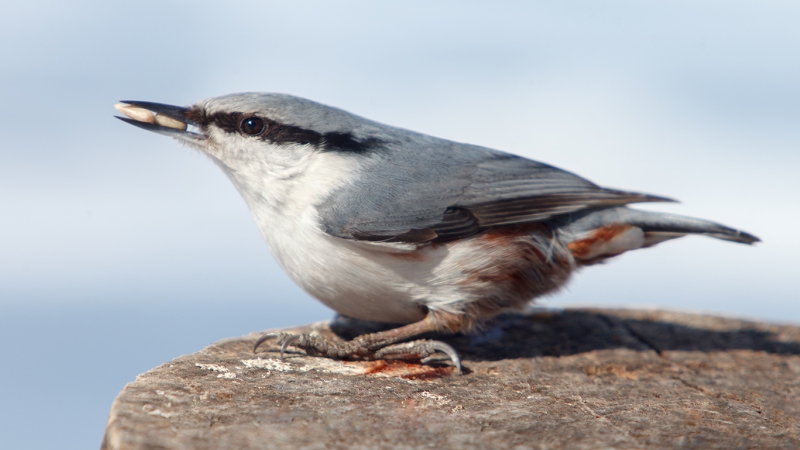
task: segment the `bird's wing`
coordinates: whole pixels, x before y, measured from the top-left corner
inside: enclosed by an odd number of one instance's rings
[[[514,225],[544,221],[555,216],[587,209],[618,206],[638,202],[671,201],[665,198],[602,188],[580,177],[549,165],[485,148],[446,142],[431,151],[414,153],[411,160],[407,154],[378,160],[374,167],[352,184],[337,191],[319,207],[319,216],[326,233],[342,238],[368,241],[416,243],[449,241],[470,236],[490,227]]]

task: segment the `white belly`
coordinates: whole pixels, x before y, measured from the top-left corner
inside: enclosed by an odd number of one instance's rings
[[[274,228],[266,240],[278,260],[290,276],[309,293],[341,314],[365,320],[401,323],[414,322],[423,319],[428,309],[457,313],[467,313],[470,308],[479,308],[481,317],[522,307],[535,297],[559,288],[565,284],[574,268],[574,260],[563,246],[547,240],[543,235],[527,234],[500,236],[484,233],[468,239],[424,246],[418,249],[411,246],[405,249],[394,245],[356,242],[326,235],[310,220],[302,220],[300,226],[278,230]]]
[[[432,293],[428,287],[430,276],[425,276],[424,271],[414,267],[419,261],[407,261],[401,257],[389,255],[379,249],[371,249],[364,245],[327,235],[312,224],[305,223],[290,229],[270,229],[264,238],[278,261],[291,278],[307,292],[339,313],[359,319],[385,322],[408,323],[420,320],[426,315],[424,307]]]

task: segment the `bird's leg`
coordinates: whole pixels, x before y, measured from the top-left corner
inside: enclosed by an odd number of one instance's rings
[[[361,335],[350,341],[335,341],[319,335],[282,333],[270,333],[259,338],[254,347],[254,353],[264,341],[274,337],[281,348],[281,356],[289,345],[305,350],[309,355],[327,357],[337,359],[356,359],[369,360],[398,357],[420,358],[425,362],[429,361],[431,356],[438,352],[446,354],[452,361],[460,374],[460,359],[456,351],[449,345],[443,342],[431,340],[417,340],[409,342],[402,342],[424,333],[438,331],[459,331],[452,324],[462,322],[458,319],[450,318],[443,324],[441,313],[430,312],[423,320],[414,323],[389,330]]]

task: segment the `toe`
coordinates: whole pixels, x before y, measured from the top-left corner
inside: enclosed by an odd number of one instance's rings
[[[259,346],[266,341],[272,338],[279,338],[279,334],[277,333],[269,333],[262,336],[258,339],[254,345],[253,350],[254,353],[256,353]]]
[[[440,341],[426,340],[419,340],[387,346],[375,352],[375,357],[380,358],[395,356],[408,356],[413,355],[421,358],[421,362],[426,363],[431,361],[434,354],[439,353],[443,353],[448,356],[456,370],[456,374],[462,374],[461,361],[457,351],[450,345]]]

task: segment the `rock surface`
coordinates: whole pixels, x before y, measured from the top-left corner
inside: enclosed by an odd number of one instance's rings
[[[455,346],[464,359],[464,376],[452,376],[448,365],[424,365],[397,361],[343,362],[291,353],[280,359],[275,346],[264,345],[255,356],[251,347],[261,333],[221,341],[197,353],[181,357],[145,373],[124,388],[112,406],[102,449],[400,448],[726,448],[800,448],[800,328],[670,312],[574,309],[498,317],[477,335],[440,338]],[[371,324],[342,320],[293,328],[297,332],[336,333],[343,336],[359,333]]]

